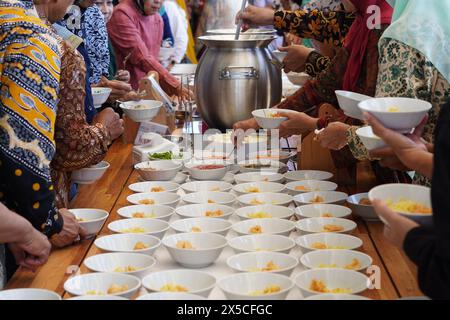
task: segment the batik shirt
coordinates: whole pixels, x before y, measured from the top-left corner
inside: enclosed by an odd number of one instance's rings
[[[62,23],[69,30],[76,35],[84,39],[84,45],[88,54],[90,62],[90,68],[89,81],[91,85],[95,85],[99,83],[102,76],[108,77],[109,73],[109,61],[110,59],[108,45],[108,34],[103,15],[96,5],[83,9],[82,10],[79,6],[72,5]]]
[[[31,0],[0,0],[0,28],[1,32],[0,47],[0,200],[11,210],[20,214],[30,221],[34,227],[49,236],[60,231],[63,223],[57,212],[54,201],[55,197],[50,175],[50,163],[55,153],[54,131],[59,89],[60,67],[61,60],[56,40],[49,33],[49,29],[38,17]]]

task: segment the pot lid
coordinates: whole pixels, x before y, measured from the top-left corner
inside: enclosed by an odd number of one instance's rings
[[[269,35],[247,35],[241,34],[239,40],[235,40],[233,35],[219,35],[203,36],[197,38],[208,47],[213,48],[262,48],[267,46],[277,37]]]

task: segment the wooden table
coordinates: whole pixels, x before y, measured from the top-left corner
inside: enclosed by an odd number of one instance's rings
[[[367,290],[365,295],[373,299],[396,299],[400,297],[417,296],[422,294],[418,288],[415,267],[408,259],[402,251],[389,244],[383,237],[383,227],[381,223],[366,223],[357,219],[358,227],[353,234],[362,239],[364,244],[362,250],[373,258],[374,264],[380,268],[381,274],[381,290]],[[106,226],[111,222],[118,219],[117,209],[127,205],[126,197],[132,192],[126,187],[138,180],[138,175],[133,169],[131,157],[132,145],[116,141],[109,150],[105,160],[112,165],[103,178],[94,184],[80,187],[78,195],[71,205],[72,208],[98,208],[108,211],[110,215],[99,235],[110,234]],[[52,290],[63,296],[67,296],[63,288],[64,283],[69,276],[79,270],[83,273],[87,271],[82,264],[83,260],[88,256],[99,253],[97,248],[93,244],[94,239],[90,239],[73,246],[63,249],[53,251],[48,262],[34,273],[19,269],[7,285],[7,288],[43,288]],[[369,167],[363,163],[359,169],[358,182],[356,189],[343,186],[339,189],[350,194],[367,191],[370,186],[371,176]]]

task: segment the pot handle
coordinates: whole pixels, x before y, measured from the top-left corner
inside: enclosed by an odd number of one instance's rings
[[[259,71],[255,68],[250,66],[246,67],[244,66],[228,66],[223,68],[220,72],[219,76],[219,80],[233,80],[244,79],[251,80],[251,79],[255,80],[259,79]]]

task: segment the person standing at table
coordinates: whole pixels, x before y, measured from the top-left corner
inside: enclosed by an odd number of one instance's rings
[[[0,0],[0,24],[3,34],[0,44],[0,58],[3,62],[0,67],[0,201],[13,211],[23,216],[38,230],[51,239],[53,245],[60,247],[71,244],[80,237],[80,227],[74,216],[65,209],[58,210],[55,205],[55,195],[50,173],[50,163],[55,153],[54,129],[59,89],[60,69],[61,62],[56,40],[50,35],[48,27],[38,18],[33,2],[29,0]],[[56,16],[63,15],[70,2],[63,2],[52,14]],[[10,265],[12,272],[14,267]]]
[[[131,84],[133,89],[137,90],[139,86],[139,81],[148,74],[149,71],[156,71],[159,75],[159,80],[162,88],[168,95],[176,95],[189,94],[181,89],[181,85],[178,79],[171,75],[168,70],[161,65],[159,61],[159,55],[163,34],[163,22],[161,17],[158,13],[160,9],[162,0],[123,0],[115,8],[112,16],[108,24],[108,33],[116,51],[118,67],[129,71],[131,76]]]

